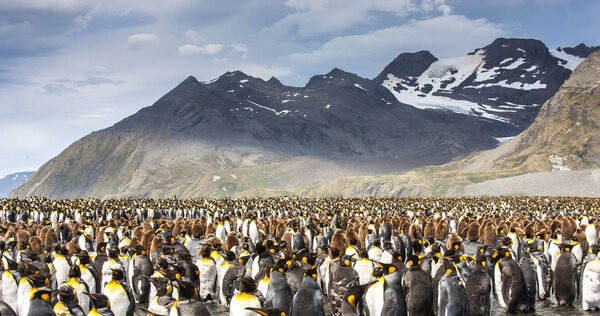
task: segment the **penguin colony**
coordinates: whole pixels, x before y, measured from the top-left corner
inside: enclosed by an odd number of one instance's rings
[[[117,316],[147,315],[184,316],[212,314],[206,306],[222,306],[232,315],[490,315],[493,309],[502,309],[509,313],[533,312],[538,301],[548,300],[557,305],[573,305],[584,310],[600,311],[600,246],[598,242],[600,200],[580,198],[546,198],[540,197],[310,199],[281,197],[265,199],[210,200],[149,199],[97,200],[49,200],[42,198],[0,200],[0,316],[88,315]]]

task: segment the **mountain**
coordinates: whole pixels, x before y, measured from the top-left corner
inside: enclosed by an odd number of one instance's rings
[[[39,195],[54,198],[97,197],[231,196],[308,186],[317,186],[342,177],[402,172],[411,168],[432,164],[436,165],[463,158],[474,152],[497,147],[499,137],[514,135],[528,120],[521,117],[537,113],[537,108],[556,91],[571,71],[540,42],[534,40],[501,39],[458,60],[480,60],[476,67],[443,63],[428,52],[402,54],[384,69],[382,74],[371,80],[336,68],[326,74],[312,77],[304,87],[285,86],[275,78],[265,81],[237,71],[229,72],[210,82],[200,82],[190,76],[152,105],[106,129],[91,134],[74,143],[39,169],[26,184],[14,191],[11,196]],[[429,107],[403,98],[403,92],[422,88],[418,78],[430,78],[432,88],[415,96],[420,100],[444,100],[445,106]],[[453,105],[485,99],[497,90],[499,99],[482,110],[464,111]],[[540,71],[536,80],[521,74],[534,66]],[[483,86],[473,88],[478,73],[487,73]],[[433,80],[434,73],[449,83]],[[501,109],[516,101],[510,111]],[[512,54],[512,64],[503,59]],[[495,87],[505,81],[510,87]]]
[[[550,51],[541,41],[529,39],[511,39],[499,38],[483,48],[477,49],[465,56],[439,60],[427,51],[401,54],[378,75],[374,80],[388,89],[399,102],[423,109],[443,109],[476,117],[486,121],[499,137],[507,137],[514,136],[528,127],[534,120],[541,105],[556,92],[575,67],[597,47],[588,47],[582,44],[572,48],[560,48]]]
[[[487,195],[510,194],[545,195],[600,196],[600,50],[596,50],[580,64],[553,97],[542,106],[536,119],[524,132],[494,149],[474,154],[464,159],[439,166],[422,167],[406,173],[371,177],[340,178],[321,186],[308,188],[302,188],[292,192],[301,195],[319,196],[420,195]]]
[[[4,178],[0,179],[0,198],[4,198],[8,196],[14,189],[23,184],[27,181],[27,179],[35,172],[20,172],[5,176]]]

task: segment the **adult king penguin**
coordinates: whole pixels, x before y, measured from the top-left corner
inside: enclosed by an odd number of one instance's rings
[[[115,315],[122,316],[133,316],[135,308],[135,301],[132,292],[128,285],[126,285],[124,281],[125,277],[123,270],[118,269],[112,271],[112,280],[105,285],[103,289],[103,294],[106,295],[111,303],[111,308]]]
[[[402,281],[402,285],[406,298],[407,314],[410,316],[430,316],[432,313],[433,299],[432,277],[420,267],[421,263],[419,256],[412,255],[408,260],[409,267],[408,271],[404,274]]]
[[[313,267],[306,272],[301,285],[296,294],[294,295],[293,304],[291,315],[296,316],[310,315],[321,316],[325,315],[322,292],[317,282],[317,268]]]

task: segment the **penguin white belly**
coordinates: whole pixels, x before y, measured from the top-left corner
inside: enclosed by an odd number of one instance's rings
[[[111,304],[111,309],[115,315],[119,315],[122,316],[126,315],[130,303],[129,301],[128,294],[122,286],[116,282],[111,281],[104,287],[103,294],[107,296]]]
[[[590,310],[596,308],[600,308],[600,259],[597,258],[589,262],[586,266],[583,273],[582,282],[582,308],[585,310]]]
[[[380,261],[382,253],[381,249],[377,247],[372,247],[368,252],[368,256],[370,260],[379,261]]]
[[[18,311],[18,305],[17,294],[18,288],[15,280],[11,272],[5,271],[2,278],[2,300],[10,306],[14,311]]]
[[[231,265],[230,265],[227,261],[218,272],[218,294],[219,300],[222,305],[226,306],[227,301],[225,296],[224,296],[222,288],[223,288],[223,280],[225,275],[227,271]]]
[[[385,281],[384,277],[381,277],[378,282],[369,288],[365,294],[365,299],[367,307],[369,311],[369,315],[381,315],[381,311],[383,310],[384,302],[384,287]]]
[[[259,240],[259,235],[257,226],[255,222],[253,221],[252,221],[249,226],[249,236],[254,244],[257,244]]]
[[[576,244],[578,245],[575,245],[571,251],[571,252],[577,261],[578,263],[582,262],[584,254],[580,244]]]
[[[587,226],[585,230],[586,239],[588,243],[590,246],[596,243],[597,239],[597,232],[595,226],[592,224],[591,224]]]
[[[375,280],[375,279],[372,275],[372,264],[370,260],[366,259],[359,259],[355,264],[353,268],[356,270],[359,276],[359,284],[364,284],[369,283]]]
[[[551,242],[548,248],[548,254],[550,259],[549,259],[551,264],[551,268],[553,272],[555,271],[557,259],[558,259],[558,254],[560,253],[560,249],[555,242]]]
[[[18,310],[14,310],[20,315],[26,315],[26,311],[28,311],[29,305],[29,295],[28,297],[29,292],[32,288],[32,287],[28,281],[24,278],[22,278],[19,283],[19,285],[17,291]],[[27,305],[27,309],[25,311],[25,305]]]
[[[270,282],[270,278],[264,278],[258,282],[258,284],[257,288],[266,298],[268,290]]]
[[[387,264],[391,264],[393,258],[392,254],[388,251],[384,251],[381,256],[380,258],[380,262],[383,263]]]
[[[133,290],[134,287],[133,280],[135,261],[136,255],[134,254],[130,261],[130,263],[127,268],[127,274],[126,272],[127,281],[129,285]],[[156,293],[152,294],[155,295],[155,294]]]
[[[507,305],[503,296],[502,290],[503,280],[499,266],[499,261],[495,266],[494,281],[495,289],[496,293],[499,303],[502,307],[506,309]]]
[[[255,316],[256,314],[255,312],[244,309],[250,307],[257,308],[261,308],[260,301],[255,296],[245,293],[235,294],[231,301],[229,316]]]
[[[197,268],[198,266],[199,271],[200,289],[199,293],[202,299],[206,298],[209,293],[214,300],[216,294],[214,288],[215,281],[217,277],[217,271],[215,263],[211,259],[205,258],[207,259],[199,259],[196,263]]]
[[[252,264],[251,273],[251,277],[254,279],[256,279],[256,275],[260,272],[259,262],[260,258],[258,257],[257,257],[253,260]]]
[[[56,270],[55,275],[56,280],[57,284],[59,287],[64,283],[68,281],[68,273],[70,269],[70,267],[66,259],[62,256],[58,256],[58,257],[54,259],[53,264]]]

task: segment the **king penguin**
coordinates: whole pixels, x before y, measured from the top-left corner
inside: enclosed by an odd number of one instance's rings
[[[597,257],[586,263],[583,268],[581,290],[582,309],[587,311],[592,310],[600,310],[600,257],[598,257],[598,253],[600,250],[600,245],[595,244],[590,247],[589,252]]]
[[[445,274],[441,279],[439,283],[438,296],[438,307],[439,309],[438,316],[465,316],[469,315],[469,302],[465,288],[462,280],[455,264],[451,262],[445,261],[444,264]]]
[[[561,251],[556,262],[554,284],[555,296],[558,306],[572,305],[576,297],[578,279],[577,266],[575,258],[571,253],[571,244],[560,244]]]
[[[412,255],[408,260],[409,267],[408,271],[404,274],[402,281],[402,286],[406,296],[407,314],[413,316],[420,316],[418,315],[428,316],[432,315],[433,297],[432,278],[427,272],[421,269],[421,262],[418,256]]]
[[[528,306],[524,304],[527,297],[527,292],[523,273],[517,262],[512,258],[511,253],[508,248],[500,248],[493,253],[492,260],[495,264],[494,275],[494,283],[496,295],[501,306],[511,313],[524,312],[533,310],[533,306]]]
[[[85,292],[90,292],[91,290],[85,282],[81,278],[81,273],[80,269],[78,265],[73,265],[69,273],[69,280],[64,284],[71,286],[74,290],[79,301],[79,304],[86,315],[90,309],[90,304],[89,297],[82,294]]]
[[[18,289],[18,285],[22,276],[18,270],[19,267],[18,264],[14,261],[5,257],[4,258],[7,262],[7,266],[3,273],[2,278],[2,300],[10,306],[14,311],[18,311],[18,303],[19,301],[17,297]]]
[[[39,290],[32,294],[30,301],[30,307],[27,316],[56,316],[56,315],[52,308],[50,304],[50,299],[53,291],[45,290]]]
[[[211,249],[209,245],[203,245],[200,250],[200,258],[196,261],[196,265],[199,270],[199,292],[200,296],[203,301],[214,300],[217,296],[217,268],[215,259],[211,257]]]
[[[135,301],[131,290],[124,280],[125,276],[123,270],[117,269],[112,271],[112,280],[105,285],[103,289],[103,294],[106,295],[111,303],[111,310],[117,315],[133,316],[135,308]]]
[[[362,297],[369,287],[376,283],[377,282],[366,283],[368,284],[357,285],[350,287],[347,292],[342,303],[341,315],[346,316],[355,316],[364,315],[363,308]]]
[[[486,270],[487,260],[485,255],[479,255],[474,263],[473,271],[466,281],[465,284],[465,288],[467,295],[469,306],[469,315],[476,316],[490,316],[493,308],[493,299],[492,282]]]
[[[325,315],[322,292],[317,282],[317,267],[312,267],[311,269],[307,270],[304,277],[301,285],[296,294],[294,295],[291,316],[297,316],[310,315],[321,316]]]
[[[283,268],[278,269],[280,270],[272,269],[271,268],[269,284],[266,294],[266,299],[267,305],[269,305],[279,309],[289,315],[291,312],[293,300],[293,293],[283,274]]]

